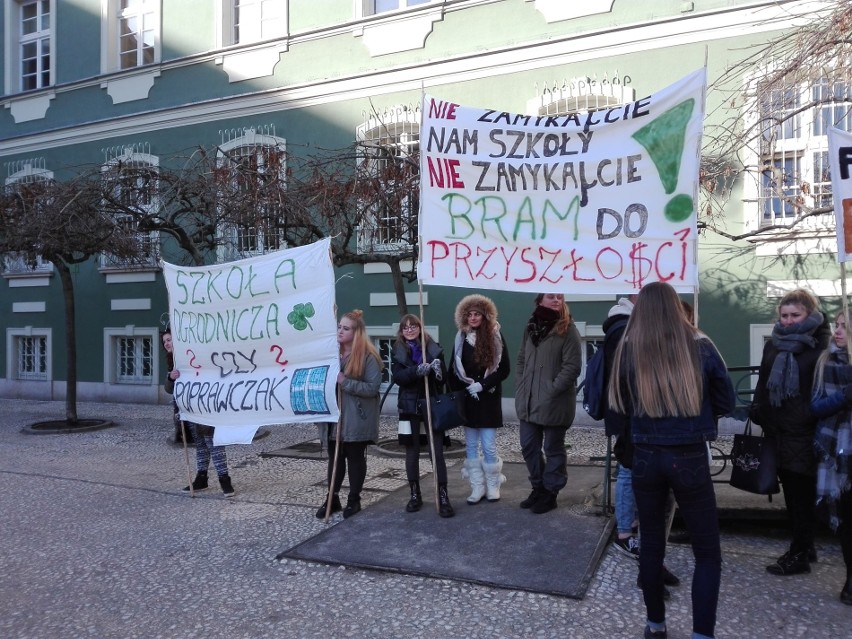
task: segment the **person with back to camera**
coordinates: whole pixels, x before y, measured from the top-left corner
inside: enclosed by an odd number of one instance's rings
[[[615,504],[616,538],[613,545],[625,555],[638,561],[640,543],[634,528],[638,531],[638,522],[636,518],[636,500],[633,492],[632,479],[633,445],[628,423],[615,414],[607,404],[604,416],[605,431],[607,435],[616,437],[613,452],[618,462],[615,492]],[[603,341],[605,382],[609,380],[616,351],[621,340],[637,298],[639,294],[632,294],[627,297],[618,299],[616,303],[608,312],[608,316],[602,326],[605,337]],[[665,586],[677,586],[681,581],[663,564],[663,580]],[[664,596],[667,600],[670,596],[668,589],[664,587]],[[641,581],[637,576],[637,586],[641,588]],[[620,432],[622,427],[627,427],[627,432]]]
[[[170,327],[167,327],[161,334],[161,338],[162,344],[167,356],[167,372],[164,387],[165,392],[172,395],[175,381],[179,375],[179,371],[175,370],[172,337]],[[176,401],[172,397],[173,413],[173,422],[175,430],[175,434],[174,439],[175,443],[183,443],[185,435],[187,445],[194,445],[191,429],[188,425],[181,423],[180,414]]]
[[[361,511],[360,495],[366,478],[367,468],[366,454],[368,446],[379,439],[379,422],[381,374],[383,367],[381,357],[367,334],[362,311],[357,309],[343,315],[338,323],[337,334],[340,357],[340,371],[336,379],[341,396],[340,415],[341,443],[335,472],[336,427],[332,425],[328,434],[328,462],[327,475],[330,486],[334,476],[331,512],[343,511],[343,517],[347,518]],[[349,492],[346,508],[342,507],[339,496],[347,468],[349,476]],[[327,498],[316,512],[316,518],[326,518]]]
[[[725,363],[712,342],[688,322],[675,289],[666,283],[654,282],[644,286],[640,292],[614,359],[608,391],[608,401],[614,412],[628,420],[634,446],[632,476],[642,535],[639,563],[643,595],[647,613],[644,635],[646,639],[667,637],[664,595],[663,567],[666,545],[666,503],[671,489],[689,533],[695,562],[692,584],[693,639],[714,638],[721,574],[721,546],[715,495],[710,469],[709,441],[717,438],[717,417],[731,413],[735,405],[735,394]]]
[[[830,327],[820,310],[817,298],[808,290],[796,289],[782,296],[777,308],[778,316],[770,340],[765,343],[752,405],[749,414],[753,422],[761,427],[766,435],[775,438],[778,444],[778,474],[782,487],[792,539],[788,550],[765,569],[773,575],[794,575],[810,572],[810,563],[817,560],[814,545],[816,521],[815,507],[816,491],[816,461],[813,444],[817,421],[810,404],[816,363],[822,351],[827,348],[831,332]]]
[[[840,593],[840,602],[852,606],[852,367],[850,363],[846,316],[841,312],[835,318],[835,329],[828,349],[820,355],[816,367],[811,407],[818,420],[814,444],[818,465],[816,494],[818,510],[827,517],[830,528],[839,534],[843,559],[846,567],[846,579]]]
[[[467,423],[465,427],[466,455],[462,475],[470,481],[471,491],[466,503],[476,504],[485,496],[489,502],[500,500],[500,487],[506,477],[501,473],[503,462],[497,453],[496,429],[503,426],[501,384],[509,375],[510,367],[505,340],[497,320],[497,307],[491,299],[477,293],[463,298],[456,307],[454,317],[457,328],[450,368],[450,387],[455,390],[466,390],[465,405]],[[483,457],[478,454],[481,445]]]
[[[212,459],[224,497],[233,497],[235,493],[229,473],[226,454],[224,446],[214,446],[213,441],[215,429],[213,427],[187,421],[183,424],[188,432],[186,439],[190,439],[189,431],[195,444],[197,473],[191,484],[191,491],[200,491],[209,488],[208,475],[208,469]],[[166,392],[173,393],[174,383],[180,376],[180,371],[174,367],[169,373],[165,388]],[[168,343],[166,350],[172,354],[172,336],[169,328],[164,331],[163,340],[164,346]],[[190,486],[185,486],[182,490],[190,493]]]
[[[581,338],[562,294],[549,293],[536,295],[534,311],[525,330],[517,359],[515,406],[519,421],[520,444],[533,491],[520,505],[537,515],[556,509],[558,492],[567,484],[567,456],[565,448],[565,436],[575,417],[577,388],[576,381],[582,367]]]
[[[408,513],[420,511],[423,502],[420,487],[419,457],[421,444],[428,440],[421,433],[421,428],[425,423],[425,415],[418,413],[417,401],[426,398],[425,383],[429,383],[429,396],[433,397],[442,392],[446,377],[446,372],[442,347],[427,334],[417,316],[408,313],[401,318],[392,358],[392,373],[394,382],[399,386],[398,405],[400,423],[410,423],[408,433],[399,432],[399,443],[406,448],[406,473],[411,491],[410,499],[405,508]],[[433,430],[434,441],[434,469],[438,484],[439,516],[446,518],[452,517],[454,512],[447,493],[447,472],[443,449],[450,437]]]

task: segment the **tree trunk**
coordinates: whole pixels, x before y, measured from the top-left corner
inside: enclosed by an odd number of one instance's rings
[[[394,292],[395,290],[398,306],[399,316],[401,317],[408,313],[407,303],[406,298],[403,279],[400,266],[399,260],[390,260],[389,265],[391,270]]]
[[[75,424],[78,420],[76,404],[77,397],[76,352],[75,310],[73,282],[68,265],[62,259],[58,259],[53,262],[59,272],[63,293],[65,308],[66,352],[67,363],[66,372],[67,379],[66,384],[66,419],[69,424]]]

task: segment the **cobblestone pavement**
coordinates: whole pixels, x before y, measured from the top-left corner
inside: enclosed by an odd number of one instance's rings
[[[608,548],[583,601],[444,580],[277,559],[279,553],[326,529],[313,513],[324,498],[325,463],[316,450],[316,428],[309,425],[270,427],[252,445],[227,448],[236,497],[225,500],[217,488],[198,493],[194,500],[179,490],[188,480],[183,450],[171,443],[171,407],[163,406],[80,403],[78,416],[110,418],[118,424],[114,428],[69,434],[34,435],[22,430],[33,422],[64,417],[64,403],[0,400],[0,525],[2,568],[0,575],[0,637],[26,639],[227,637],[231,639],[271,637],[414,638],[621,638],[642,637],[644,607],[636,581],[637,563]],[[768,575],[763,567],[785,550],[783,538],[727,523],[723,531],[724,568],[716,637],[845,637],[852,626],[852,608],[840,604],[838,595],[845,572],[836,539],[826,535],[818,540],[819,561],[810,575],[781,578]],[[668,603],[669,638],[684,639],[690,637],[690,548],[670,543],[666,564],[685,580]],[[365,507],[405,484],[402,458],[391,455],[370,455]],[[572,464],[586,464],[606,451],[601,429],[579,419],[568,435]],[[498,445],[506,461],[519,461],[517,425],[509,424],[499,432]],[[383,418],[382,435],[392,440],[396,420]],[[458,458],[452,460],[451,481],[458,479]],[[269,455],[292,446],[292,456]],[[487,554],[486,540],[478,551]]]

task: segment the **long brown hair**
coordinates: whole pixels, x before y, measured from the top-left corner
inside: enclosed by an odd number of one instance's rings
[[[640,292],[621,341],[616,351],[608,391],[609,404],[617,411],[625,414],[636,413],[653,418],[676,416],[695,416],[700,415],[703,395],[703,378],[697,331],[688,321],[682,309],[680,299],[672,286],[661,281],[645,285]],[[620,383],[625,379],[630,380],[627,384]],[[625,390],[629,396],[623,396]]]
[[[430,340],[430,336],[421,322],[418,316],[411,314],[405,314],[400,320],[397,335],[396,343],[405,346],[408,340],[405,338],[403,330],[404,326],[411,324],[418,326],[420,330],[420,334],[417,339],[420,343],[422,335],[422,343],[427,344]]]
[[[345,366],[344,371],[345,375],[352,378],[359,379],[363,376],[365,364],[365,360],[367,356],[373,356],[379,364],[380,370],[384,367],[380,354],[372,342],[367,333],[362,311],[357,308],[341,316],[349,319],[353,324],[353,336],[352,351],[348,361]]]
[[[564,302],[564,295],[563,298],[563,302],[559,312],[559,318],[553,327],[556,334],[562,336],[566,334],[573,321],[569,308],[566,302]],[[545,293],[539,293],[536,297],[534,302],[536,309],[544,298]]]

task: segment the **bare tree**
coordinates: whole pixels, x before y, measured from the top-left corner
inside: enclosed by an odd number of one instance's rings
[[[836,0],[818,11],[810,11],[804,18],[803,25],[768,42],[731,67],[708,87],[708,96],[722,104],[709,118],[721,123],[706,127],[701,169],[701,181],[704,203],[699,214],[699,225],[731,240],[738,240],[768,234],[785,234],[807,228],[825,231],[834,223],[818,217],[832,212],[831,191],[827,151],[823,148],[793,148],[792,141],[824,135],[829,125],[852,129],[852,6],[845,0]],[[757,195],[757,200],[764,208],[763,223],[740,234],[728,232],[724,211],[731,196],[739,187]]]
[[[70,266],[84,262],[101,253],[107,253],[130,262],[139,255],[139,245],[135,234],[102,209],[100,180],[84,173],[69,181],[40,180],[7,186],[0,196],[0,254],[12,253],[24,256],[31,265],[39,258],[51,261],[59,274],[64,297],[67,363],[66,394],[66,420],[71,426],[78,422],[76,399],[77,372],[74,286]]]

